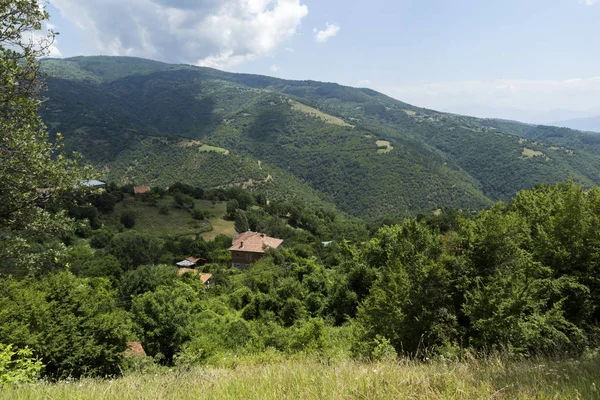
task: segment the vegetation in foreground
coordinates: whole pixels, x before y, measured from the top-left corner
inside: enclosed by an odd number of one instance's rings
[[[15,43],[17,50],[0,49],[0,81],[9,83],[0,94],[5,113],[0,119],[1,151],[11,157],[0,157],[0,274],[0,383],[6,395],[40,396],[40,390],[66,390],[55,396],[69,397],[73,378],[84,393],[90,387],[94,396],[123,396],[133,392],[122,384],[135,388],[135,397],[152,390],[148,397],[182,395],[202,390],[200,396],[259,397],[452,397],[489,395],[493,397],[595,396],[595,382],[588,378],[598,365],[594,354],[600,339],[600,188],[587,189],[572,182],[538,186],[518,193],[508,204],[500,203],[478,213],[441,211],[439,216],[390,220],[381,226],[368,227],[329,208],[282,197],[272,201],[263,193],[236,187],[204,191],[205,185],[172,185],[167,192],[157,187],[144,199],[160,216],[173,212],[196,221],[211,220],[196,200],[227,201],[225,211],[237,232],[256,230],[285,240],[282,250],[270,251],[246,270],[231,268],[230,237],[218,234],[211,242],[189,232],[176,236],[154,229],[149,232],[136,231],[136,214],[124,208],[125,189],[112,186],[98,192],[82,184],[90,171],[60,154],[60,148],[49,144],[36,110],[40,103],[36,89],[36,51],[31,43],[17,52],[22,33],[38,29],[46,16],[36,0],[16,0],[0,4],[0,15],[9,15],[6,29],[0,29],[0,44]],[[173,263],[185,256],[205,258],[202,272],[213,274],[208,288],[195,274],[179,274]],[[124,356],[129,341],[141,342],[149,357],[141,360]],[[58,384],[25,386],[41,378]],[[87,381],[91,378],[113,378],[125,374],[119,381]],[[576,361],[543,361],[548,355]],[[503,353],[508,361],[501,362],[489,356]],[[120,215],[118,221],[106,217],[116,210]],[[244,359],[259,360],[252,367]]]
[[[2,398],[11,399],[168,399],[364,399],[591,399],[600,397],[597,386],[600,382],[597,373],[600,367],[600,357],[591,356],[583,359],[556,361],[544,359],[513,361],[491,358],[459,362],[434,361],[425,363],[404,360],[364,363],[352,361],[324,362],[315,358],[300,357],[279,362],[237,365],[234,357],[227,360],[229,367],[197,367],[187,370],[158,370],[151,373],[133,373],[115,380],[100,380],[90,379],[52,384],[45,383],[4,392]]]

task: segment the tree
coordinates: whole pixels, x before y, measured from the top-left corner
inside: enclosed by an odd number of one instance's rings
[[[226,213],[227,217],[231,220],[233,220],[234,219],[236,214],[236,210],[240,208],[239,203],[236,199],[232,199],[227,202]]]
[[[42,85],[38,77],[38,58],[46,54],[53,41],[55,34],[51,31],[39,40],[30,40],[30,33],[42,29],[42,21],[48,18],[46,11],[40,8],[38,0],[10,0],[0,2],[0,183],[0,255],[4,272],[15,272],[39,264],[40,259],[56,256],[57,246],[40,253],[31,253],[28,243],[41,236],[61,234],[70,229],[69,219],[64,212],[51,212],[51,205],[76,186],[90,174],[80,167],[76,159],[71,159],[59,151],[61,145],[49,143],[46,129],[36,110],[43,104],[39,96]]]
[[[157,263],[162,253],[163,241],[153,236],[138,233],[132,231],[116,235],[106,248],[107,253],[114,255],[121,264],[124,270],[133,269],[141,265],[148,264],[153,264]]]
[[[190,326],[193,310],[198,306],[197,297],[192,288],[183,282],[176,282],[171,286],[161,286],[153,292],[147,292],[133,299],[133,307],[132,312],[134,320],[139,328],[139,334],[147,353],[165,364],[171,363],[175,354],[180,351],[184,343],[191,338]]]
[[[245,232],[249,230],[249,226],[248,219],[246,215],[246,212],[242,210],[237,210],[236,213],[234,225],[236,232],[240,233]]]
[[[43,280],[29,277],[19,281],[7,279],[0,288],[0,318],[3,322],[0,326],[0,343],[12,343],[17,349],[31,348],[36,356],[45,364],[44,374],[53,378],[114,375],[120,373],[120,366],[130,333],[130,323],[128,314],[116,306],[116,297],[107,280],[102,278],[85,279],[79,278],[68,272],[62,272],[57,274],[49,275]]]
[[[135,224],[135,214],[131,211],[125,211],[121,214],[120,219],[120,221],[123,226],[128,229],[134,228]]]

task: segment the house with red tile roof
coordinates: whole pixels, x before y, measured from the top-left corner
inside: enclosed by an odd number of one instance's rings
[[[284,240],[270,237],[262,233],[248,231],[236,235],[232,242],[232,245],[229,249],[232,255],[232,266],[239,268],[246,268],[252,263],[259,260],[267,249],[277,249],[282,243]]]
[[[202,283],[204,284],[205,288],[206,288],[210,287],[211,283],[210,279],[212,278],[212,274],[208,273],[200,273],[198,270],[190,268],[179,268],[177,274],[179,276],[184,275],[182,274],[190,273],[198,275]]]
[[[150,192],[150,187],[148,186],[134,186],[133,191],[134,189],[134,194],[142,194]]]

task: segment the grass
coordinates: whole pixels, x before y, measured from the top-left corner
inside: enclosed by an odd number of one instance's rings
[[[158,204],[154,206],[136,199],[128,195],[124,200],[116,204],[114,213],[110,214],[107,218],[117,221],[124,210],[132,210],[135,216],[136,223],[133,229],[145,233],[152,233],[161,236],[171,235],[176,236],[192,236],[208,228],[206,224],[192,218],[191,214],[186,210],[173,206],[173,199],[170,195],[158,200]],[[211,231],[202,233],[202,237],[208,240],[219,234],[234,235],[234,225],[232,221],[227,221],[222,218],[226,213],[226,202],[218,202],[213,205],[209,200],[195,200],[194,208],[203,211],[208,211],[211,215],[208,221],[212,227]],[[166,216],[159,213],[159,206],[168,206],[169,212]]]
[[[534,150],[529,148],[523,148],[521,159],[529,159],[535,157],[545,157],[547,161],[549,159],[543,152]]]
[[[484,361],[452,362],[441,361],[422,363],[405,360],[370,363],[350,361],[327,362],[316,358],[301,357],[273,363],[233,365],[229,368],[201,368],[164,370],[143,374],[132,373],[116,380],[86,380],[53,384],[42,383],[1,393],[3,399],[246,399],[476,399],[591,399],[600,397],[598,390],[600,360],[597,356],[579,360],[550,361],[537,359],[515,362],[490,359]]]
[[[339,118],[322,112],[316,109],[306,105],[290,99],[290,103],[292,106],[292,110],[298,111],[305,114],[321,119],[327,123],[335,125],[350,127],[354,127],[354,125],[349,124],[343,120]]]
[[[389,141],[382,140],[378,140],[377,139],[376,144],[379,148],[377,151],[378,154],[385,154],[391,152],[393,149],[393,145],[392,147]]]
[[[205,144],[203,144],[203,145],[199,147],[199,151],[202,152],[207,152],[212,151],[226,155],[230,154],[229,150],[223,148],[212,146]]]

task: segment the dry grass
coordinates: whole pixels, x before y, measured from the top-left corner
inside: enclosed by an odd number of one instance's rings
[[[293,100],[289,100],[293,110],[321,119],[327,123],[341,126],[354,127],[354,125],[348,124],[343,120],[339,118],[322,112],[316,109],[306,105]]]
[[[70,383],[40,384],[1,393],[3,399],[254,399],[591,399],[600,397],[596,387],[600,382],[599,373],[600,361],[596,357],[579,361],[542,361],[502,362],[498,360],[459,362],[437,362],[424,364],[408,361],[373,363],[342,361],[332,365],[313,359],[303,359],[256,365],[244,365],[227,369],[219,368],[198,368],[187,371],[174,370],[151,374],[134,374],[115,380],[86,380]]]
[[[389,141],[382,140],[378,140],[377,139],[376,144],[379,148],[377,151],[378,154],[386,154],[392,151],[394,147],[392,146],[391,145]]]

